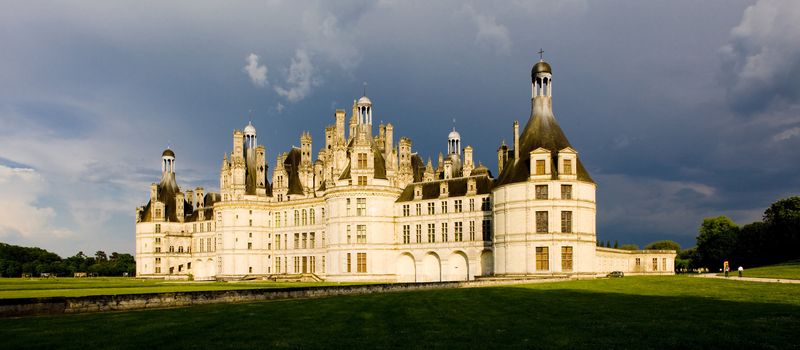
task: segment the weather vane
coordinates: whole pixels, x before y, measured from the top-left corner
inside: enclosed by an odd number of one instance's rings
[[[540,50],[538,52],[540,56],[540,60],[543,60],[543,54],[544,52],[542,48],[540,48]]]

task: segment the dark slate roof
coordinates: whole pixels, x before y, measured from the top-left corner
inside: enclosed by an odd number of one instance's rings
[[[175,196],[180,190],[175,180],[175,173],[167,173],[162,175],[161,181],[158,185],[158,193],[157,200],[165,204],[165,217],[167,222],[177,222]],[[145,207],[140,221],[145,222],[152,221],[152,216],[150,211],[151,205],[150,200]],[[184,210],[186,210],[188,202],[184,201]]]
[[[287,194],[291,195],[296,194],[300,195],[304,194],[304,190],[299,177],[299,167],[301,160],[301,153],[300,149],[296,148],[292,148],[290,152],[288,153],[284,162],[284,167],[288,175],[288,190]]]
[[[245,172],[246,172],[245,178],[246,190],[246,194],[251,195],[255,195],[258,183],[259,182],[263,183],[267,193],[267,196],[272,196],[271,186],[268,180],[268,165],[264,171],[264,179],[258,180],[258,170],[257,168],[258,160],[254,149],[247,149],[245,158],[246,164]]]
[[[382,154],[375,143],[373,141],[370,146],[373,152],[374,162],[374,170],[373,177],[377,179],[387,179],[386,162]],[[338,180],[351,179],[351,174],[352,154],[351,149],[347,151],[349,160],[347,166]],[[348,147],[352,147],[353,143],[352,139]]]
[[[413,175],[413,182],[421,182],[423,179],[426,166],[422,158],[415,154],[411,158],[411,163]]]
[[[520,136],[519,147],[519,160],[513,160],[513,153],[504,165],[503,170],[496,181],[495,186],[527,181],[530,173],[530,152],[540,147],[551,151],[552,164],[551,173],[554,180],[558,175],[556,163],[558,151],[572,146],[556,121],[551,109],[544,106],[546,99],[538,99],[537,103],[532,100],[531,115]],[[578,157],[577,164],[577,179],[583,181],[595,183],[594,182]]]
[[[470,176],[440,181],[434,181],[422,183],[413,183],[408,185],[403,191],[396,202],[414,201],[414,188],[418,185],[422,185],[422,200],[439,198],[440,194],[440,184],[444,181],[448,182],[448,198],[465,196],[467,192],[467,185],[469,177],[476,179],[476,194],[486,194],[490,193],[493,186],[490,178],[486,176]]]

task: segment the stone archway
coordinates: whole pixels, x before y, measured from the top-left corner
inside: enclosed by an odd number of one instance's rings
[[[438,282],[442,280],[441,267],[441,261],[439,257],[436,253],[432,252],[428,252],[424,257],[422,267],[423,265],[421,280],[423,282]]]
[[[216,275],[216,265],[213,259],[209,258],[206,263],[206,269],[207,275],[209,279],[214,279]]]
[[[408,282],[417,282],[416,269],[415,260],[412,254],[408,253],[403,253],[398,256],[396,262],[396,270],[397,282],[407,283]]]
[[[488,276],[493,275],[494,271],[493,272],[494,261],[493,252],[490,250],[485,250],[481,252],[480,261],[481,270],[480,273],[481,276]]]
[[[447,272],[444,278],[449,281],[465,281],[469,280],[469,264],[468,259],[466,255],[463,251],[455,251],[450,254],[448,259]]]
[[[193,262],[192,263],[192,271],[191,272],[195,280],[196,279],[204,279],[206,276],[205,268],[204,267],[204,262],[200,259],[198,259]]]

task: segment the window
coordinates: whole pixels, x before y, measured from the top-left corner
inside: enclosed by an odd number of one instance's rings
[[[252,238],[252,232],[249,232],[249,238]]]
[[[192,228],[192,232],[197,232],[197,224],[195,224],[197,223],[193,224]]]
[[[357,243],[367,243],[366,225],[357,225]]]
[[[474,211],[475,209],[475,202],[474,198],[470,199],[469,200],[469,211]]]
[[[572,231],[572,212],[570,211],[562,211],[561,214],[561,232],[564,233],[571,233]]]
[[[307,249],[308,245],[307,246],[308,240],[308,234],[304,232],[303,234],[302,232],[302,247],[303,249]]]
[[[460,242],[463,241],[463,223],[461,222],[455,222],[454,225],[454,241]]]
[[[249,226],[253,226],[253,220],[251,219],[249,219]],[[201,232],[203,228],[202,222],[201,225]]]
[[[545,160],[536,160],[536,175],[544,175],[545,173]]]
[[[279,228],[281,227],[281,217],[280,213],[275,213],[277,214],[275,218],[276,227]]]
[[[357,216],[365,216],[366,214],[366,198],[357,198],[357,207],[356,212]]]
[[[357,185],[360,186],[366,186],[367,184],[367,176],[358,176],[357,179]]]
[[[484,242],[485,241],[491,241],[492,239],[492,230],[491,221],[487,219],[483,219],[482,225],[483,233],[482,233]]]
[[[326,273],[326,257],[324,254],[322,257],[322,263],[321,261],[322,267],[322,273]]]
[[[172,253],[174,252],[174,246],[169,246],[169,252]]]
[[[325,207],[321,208],[321,217],[324,221],[325,217],[325,208],[323,208]]]
[[[441,226],[441,230],[442,242],[447,242],[448,240],[448,223],[442,223]]]
[[[155,233],[161,233],[161,224],[155,224]]]
[[[546,185],[536,185],[535,188],[535,198],[538,200],[544,200],[548,199],[548,186]]]
[[[346,200],[346,212],[347,216],[350,216],[351,210],[351,200],[352,199],[348,198]]]
[[[156,218],[160,218],[161,216],[161,209],[157,209],[156,208],[155,213]]]
[[[155,258],[155,273],[161,273],[161,258]]]
[[[666,271],[667,269],[667,258],[662,258],[662,271]]]
[[[178,252],[181,253],[185,252],[184,251],[183,246],[179,246],[178,248]]]
[[[491,206],[490,198],[488,197],[484,197],[486,198],[482,198],[482,210],[485,211],[489,211],[492,209]]]
[[[549,247],[536,247],[536,271],[545,271],[549,270]]]
[[[366,253],[357,253],[357,272],[360,273],[366,273],[367,271],[367,264]]]
[[[206,240],[206,251],[212,251],[212,248],[211,239],[207,239],[209,240]]]
[[[275,248],[276,250],[280,250],[281,248],[281,242],[280,235],[276,235],[275,238]],[[276,270],[278,270],[280,269],[276,267]]]
[[[367,168],[367,154],[365,153],[358,153],[357,158],[357,168]]]
[[[561,267],[562,271],[573,271],[573,247],[569,246],[561,246]]]
[[[563,172],[564,175],[571,175],[573,174],[572,169],[572,160],[570,159],[564,159],[563,162],[564,171]]]
[[[300,234],[298,233],[294,233],[294,249],[299,249],[300,247]]]
[[[435,203],[431,202],[429,202],[428,205],[428,215],[434,215],[435,213]]]
[[[421,224],[417,224],[416,227],[416,243],[422,243],[422,226]]]
[[[295,226],[299,226],[300,224],[300,215],[298,210],[294,210],[294,224]]]
[[[346,230],[346,241],[349,245],[351,242],[351,225],[347,225]]]
[[[409,244],[411,239],[410,236],[410,225],[403,225],[403,243],[405,244]]]
[[[418,216],[422,215],[421,212],[421,203],[417,203],[416,206],[416,215]]]
[[[309,210],[309,214],[310,224],[313,225],[315,224],[315,211],[313,208]]]
[[[156,237],[155,240],[155,244],[161,244],[161,239],[160,237]]]
[[[161,247],[155,247],[155,253],[160,253],[161,251]]]
[[[252,248],[252,242],[248,242],[247,247],[248,250],[251,250]]]
[[[460,199],[454,201],[454,210],[457,214],[458,213],[462,212],[462,200]]]
[[[641,258],[636,258],[635,260],[635,264],[637,268],[640,268],[641,266]]]
[[[315,248],[315,232],[310,232],[309,235],[309,248]]]
[[[402,212],[404,217],[406,217],[410,216],[410,205],[407,204],[402,206]]]
[[[561,185],[561,199],[572,199],[572,185]]]
[[[546,211],[537,211],[536,214],[536,232],[539,233],[545,233],[549,232],[548,223],[548,212]]]
[[[434,243],[435,241],[435,224],[431,223],[429,224],[428,225],[428,243]]]
[[[441,201],[441,213],[446,214],[448,211],[448,206],[447,201]]]
[[[207,225],[207,231],[209,231],[210,233],[211,229],[211,222],[208,222]]]
[[[346,258],[346,270],[349,274],[350,273],[352,272],[351,267],[351,253],[347,253]]]
[[[275,261],[274,262],[274,268],[276,273],[280,274],[281,272],[281,264],[280,257],[277,257]]]
[[[658,271],[658,259],[656,258],[654,258],[652,259],[653,271]]]
[[[469,228],[469,239],[470,241],[474,241],[475,239],[475,223],[474,221],[470,221]]]
[[[302,212],[302,223],[304,226],[308,224],[307,210],[305,209],[303,209]]]

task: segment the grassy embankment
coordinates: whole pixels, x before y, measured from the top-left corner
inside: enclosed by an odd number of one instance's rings
[[[751,268],[745,268],[743,272],[744,277],[766,278],[787,279],[800,279],[800,261],[791,261],[767,266]],[[738,266],[731,266],[730,276],[734,277],[738,276]],[[717,276],[724,276],[724,273],[718,273]]]
[[[660,276],[576,281],[510,286],[378,294],[240,304],[218,304],[172,309],[5,319],[0,319],[0,347],[5,348],[193,348],[374,348],[378,347],[407,348],[451,347],[456,348],[506,348],[510,347],[579,349],[616,348],[649,349],[679,348],[784,349],[799,348],[797,333],[800,328],[800,285],[769,283],[736,283],[732,281],[681,276]]]

